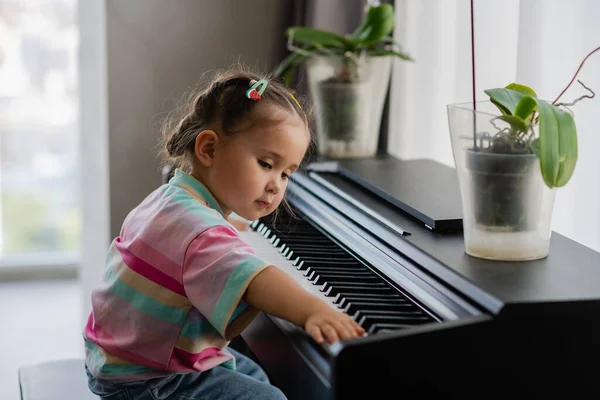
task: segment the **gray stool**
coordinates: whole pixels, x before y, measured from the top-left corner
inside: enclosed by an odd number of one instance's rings
[[[83,359],[67,359],[63,360],[52,361],[30,366],[23,367],[19,369],[18,373],[21,395],[21,400],[97,400],[100,398],[92,394],[87,386],[87,377],[85,371]]]

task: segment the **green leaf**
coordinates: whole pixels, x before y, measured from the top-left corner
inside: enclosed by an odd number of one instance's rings
[[[509,110],[500,104],[496,101],[492,99],[491,98],[491,102],[500,110],[503,115],[507,115],[510,116],[511,114]]]
[[[518,132],[527,132],[528,128],[527,124],[523,121],[523,120],[516,116],[506,115],[501,115],[503,116],[499,116],[496,118],[504,121],[510,124],[513,131]]]
[[[531,116],[536,109],[537,105],[536,100],[528,95],[524,95],[521,99],[517,105],[514,114],[516,116],[523,120],[525,120]]]
[[[378,48],[379,49],[368,50],[367,53],[370,56],[395,56],[401,59],[408,61],[415,61],[411,57],[406,54],[390,50],[389,50]]]
[[[352,41],[354,44],[359,45],[361,44],[364,38],[368,37],[368,36],[374,28],[371,26],[362,26],[362,30],[359,32],[357,29],[349,38],[348,36],[348,40]]]
[[[493,89],[483,90],[490,98],[490,100],[502,110],[502,107],[506,113],[510,115],[514,115],[515,110],[519,102],[524,95],[517,91],[511,89],[501,88],[497,88]]]
[[[560,158],[558,175],[556,181],[556,187],[563,187],[570,179],[574,171],[578,156],[576,128],[572,115],[567,112],[556,107],[554,107],[559,127],[559,154]]]
[[[533,97],[537,97],[537,95],[534,90],[527,86],[515,83],[511,83],[504,88],[508,89],[513,90],[523,94],[524,95]]]
[[[308,27],[298,26],[292,26],[286,30],[286,35],[296,41],[300,43],[317,46],[340,48],[346,48],[352,45],[349,41],[341,36],[331,32],[316,29]]]
[[[538,101],[539,121],[539,135],[540,163],[542,176],[546,184],[549,188],[555,187],[555,183],[558,175],[559,165],[559,141],[558,137],[559,133],[556,118],[551,106],[544,101]]]
[[[577,146],[576,129],[574,121],[571,115],[558,107],[552,105],[543,100],[535,99],[538,105],[539,117],[539,143],[541,172],[546,185],[550,188],[564,186],[568,181],[572,175],[577,159]]]
[[[381,5],[369,8],[367,14],[359,27],[350,35],[349,39],[356,45],[361,45],[365,46],[377,42],[390,34],[394,26],[394,10],[392,4],[381,4]]]
[[[277,78],[282,77],[286,85],[290,86],[292,77],[295,71],[297,66],[305,60],[307,56],[297,53],[291,53],[281,62],[277,66],[272,75]]]

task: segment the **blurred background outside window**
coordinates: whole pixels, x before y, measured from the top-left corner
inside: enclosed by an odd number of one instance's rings
[[[78,33],[76,13],[77,0],[0,0],[0,266],[63,264],[72,263],[79,258],[81,223],[78,155],[79,125],[77,63]]]

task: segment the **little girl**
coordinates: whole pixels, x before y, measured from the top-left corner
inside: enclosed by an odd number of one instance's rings
[[[103,280],[92,293],[92,311],[84,331],[89,388],[104,400],[207,399],[285,399],[284,395],[268,382],[266,375],[257,364],[227,346],[261,310],[302,327],[318,342],[350,339],[364,334],[364,330],[352,319],[306,291],[282,270],[257,257],[227,218],[232,212],[248,220],[255,220],[275,211],[283,199],[290,175],[299,168],[311,140],[306,113],[292,92],[280,83],[243,72],[221,73],[206,89],[195,96],[185,116],[164,136],[164,149],[177,169],[172,179],[153,192],[126,217],[119,235],[109,247]]]

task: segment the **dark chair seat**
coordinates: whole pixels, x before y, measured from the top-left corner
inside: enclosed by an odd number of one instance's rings
[[[18,372],[18,376],[22,400],[97,400],[100,398],[92,394],[88,388],[83,359],[67,359],[47,362],[20,368]]]

